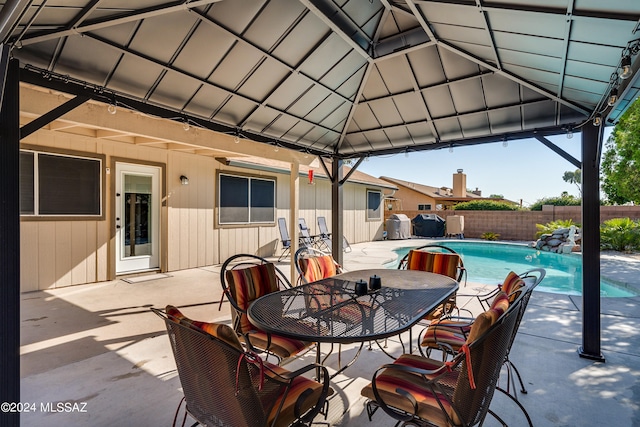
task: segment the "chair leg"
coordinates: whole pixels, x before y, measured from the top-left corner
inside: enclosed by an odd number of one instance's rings
[[[501,392],[515,403],[519,408],[523,414],[526,418],[529,427],[533,427],[533,424],[531,419],[528,413],[524,407],[521,402],[520,402],[509,393],[505,390],[500,387],[496,387],[496,391],[497,390]],[[495,417],[498,419],[497,415],[490,410],[489,412]],[[503,425],[507,425],[505,424],[503,423]]]
[[[516,366],[510,360],[507,355],[503,364],[507,369],[507,386],[506,388],[507,392],[511,394],[511,387],[512,385],[514,390],[513,395],[516,400],[518,399],[516,388],[515,380],[513,372],[515,372],[515,375],[518,379],[520,386],[520,391],[523,395],[528,393],[525,387],[524,383],[520,374]]]

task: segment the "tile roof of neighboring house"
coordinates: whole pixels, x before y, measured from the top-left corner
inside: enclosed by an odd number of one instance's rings
[[[290,163],[281,161],[256,157],[228,157],[222,158],[218,158],[219,161],[228,165],[233,166],[279,173],[289,174],[291,169]],[[348,182],[366,185],[372,185],[386,189],[397,190],[396,186],[389,182],[356,170],[349,177]],[[324,169],[316,158],[310,166],[304,165],[299,165],[299,172],[301,176],[308,176],[309,170],[313,170],[314,175],[314,179],[328,179]],[[344,176],[351,170],[351,167],[344,165]],[[328,169],[331,169],[331,161],[326,161]]]
[[[453,196],[452,189],[447,187],[434,187],[416,183],[383,176],[379,179],[404,187],[409,188],[415,191],[436,199],[445,200],[464,200],[472,198],[475,199],[482,199],[482,197],[470,192],[466,192],[467,196],[462,198]]]

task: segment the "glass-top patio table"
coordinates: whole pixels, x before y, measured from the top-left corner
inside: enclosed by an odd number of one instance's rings
[[[264,331],[301,340],[319,343],[352,343],[374,341],[397,335],[409,329],[457,291],[459,283],[446,276],[421,271],[381,269],[368,269],[344,273],[318,281],[268,294],[254,301],[247,311],[251,322]],[[369,282],[369,278],[375,275],[380,277],[382,287],[376,290],[369,290],[363,295],[357,295],[355,289],[357,280]],[[316,360],[320,361],[319,347]]]

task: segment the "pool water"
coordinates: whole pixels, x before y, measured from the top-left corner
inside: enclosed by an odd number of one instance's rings
[[[571,295],[582,295],[582,257],[578,254],[558,254],[536,250],[523,245],[506,243],[484,242],[447,241],[441,243],[461,254],[468,276],[467,281],[472,282],[490,284],[502,283],[509,271],[521,273],[532,268],[545,268],[546,276],[536,289],[541,291]],[[600,293],[602,297],[624,297],[637,296],[637,294],[628,289],[617,286],[601,279]],[[389,268],[396,268],[399,261],[412,248],[401,248],[394,251],[398,254],[398,260]]]

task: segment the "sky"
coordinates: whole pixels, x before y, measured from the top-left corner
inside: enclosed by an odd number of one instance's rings
[[[535,139],[510,140],[505,148],[502,142],[463,147],[454,147],[453,152],[446,148],[437,150],[371,157],[361,163],[357,170],[376,177],[385,176],[435,187],[453,187],[453,176],[459,168],[466,174],[467,189],[481,189],[483,198],[495,194],[500,194],[506,199],[528,206],[543,198],[560,196],[563,191],[575,196],[580,196],[577,185],[565,182],[562,178],[565,171],[576,171],[575,166]],[[576,132],[570,140],[565,134],[546,138],[581,162],[581,134]],[[605,130],[604,139],[605,143],[613,127],[609,127]]]

